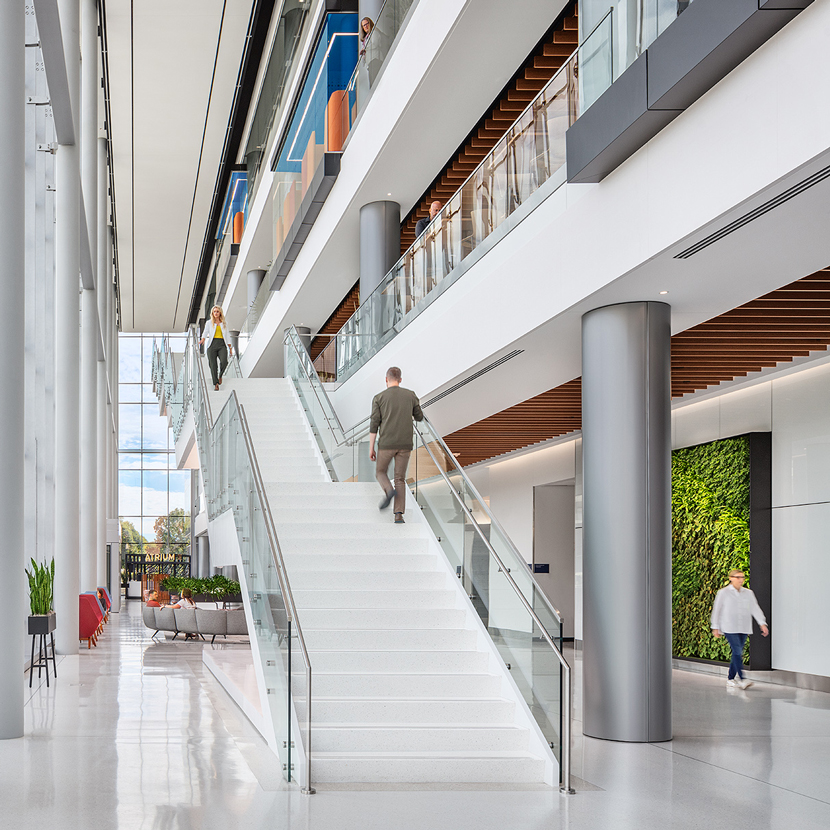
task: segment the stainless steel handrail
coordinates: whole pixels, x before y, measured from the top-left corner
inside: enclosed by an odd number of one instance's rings
[[[306,671],[306,717],[307,739],[305,748],[307,769],[306,787],[301,790],[305,794],[313,794],[317,791],[312,787],[311,774],[311,719],[312,697],[312,668],[283,557],[260,469],[244,409],[239,402],[235,390],[231,394],[240,414],[240,420],[255,484],[261,504],[271,551],[283,595],[287,601],[288,622],[293,622]],[[291,680],[289,675],[289,697]]]
[[[571,784],[571,774],[572,694],[571,668],[527,599],[515,581],[467,506],[465,502],[432,452],[423,434],[415,428],[424,446],[465,514],[470,520],[514,590],[542,633],[544,638],[553,649],[564,671],[562,707],[567,716],[561,718],[562,762],[560,768],[560,790],[565,793],[574,793]],[[486,504],[456,461],[451,452],[428,420],[423,418],[438,442],[482,507],[520,561],[521,557],[493,516]],[[286,335],[295,350],[300,364],[324,412],[325,410],[315,388],[314,380],[308,372],[291,334],[302,344],[292,325]],[[531,580],[540,598],[561,624],[561,616],[553,606],[530,573]],[[341,432],[345,435],[334,407],[330,406]],[[368,419],[363,419],[354,429]],[[338,442],[339,447],[346,442]]]
[[[519,561],[524,561],[518,551],[512,543],[507,533],[492,513],[477,489],[457,462],[455,457],[426,416],[424,416],[424,423],[429,427],[434,437],[441,447],[446,457],[450,459],[456,471],[490,520],[491,524],[503,537]],[[343,440],[337,442],[337,447],[349,446],[368,432],[368,427],[358,430],[364,424],[368,424],[370,418],[363,419],[349,430],[350,438],[346,439],[346,433],[340,422],[335,409],[329,402],[329,407],[333,413],[339,429],[343,436]],[[562,621],[561,614],[552,604],[531,574],[531,581],[538,590],[539,595],[544,603],[561,625]],[[308,372],[301,356],[298,351],[298,359],[320,405],[325,414],[325,408],[316,390],[314,380]],[[293,326],[288,329],[288,337],[293,333],[297,341],[303,345]],[[297,343],[292,340],[292,345],[297,352]],[[314,369],[313,364],[309,359],[310,366]],[[325,420],[331,425],[327,415]],[[322,386],[318,376],[317,382]],[[422,441],[425,436],[421,435]],[[463,501],[459,494],[458,498]]]
[[[561,718],[561,751],[562,757],[560,781],[560,791],[570,794],[574,792],[571,786],[571,734],[572,708],[571,668],[533,608],[511,575],[510,570],[503,562],[460,495],[434,455],[427,442],[423,440],[423,435],[419,432],[423,445],[432,459],[446,483],[474,528],[523,604],[540,630],[544,638],[557,656],[564,673],[562,707],[567,716]]]
[[[306,753],[306,787],[302,788],[303,794],[313,794],[317,791],[312,787],[311,770],[311,718],[312,670],[310,658],[299,619],[268,499],[245,411],[239,401],[236,391],[232,390],[219,415],[230,405],[234,405],[239,413],[243,436],[254,483],[261,506],[270,548],[281,590],[286,602],[287,622],[293,622],[305,667],[307,689],[306,726],[307,730]],[[215,423],[213,419],[208,390],[198,348],[198,341],[193,328],[190,333],[192,337],[191,346],[197,367],[198,380],[204,401],[207,432],[212,432]],[[190,399],[191,407],[195,405],[195,399]],[[291,680],[289,674],[289,697]],[[206,446],[202,451],[207,453]],[[196,415],[194,406],[194,419]]]
[[[550,86],[555,82],[559,75],[566,71],[574,59],[578,60],[578,53],[582,47],[578,46],[565,60],[562,65],[540,91],[528,104],[506,130],[502,138],[508,135],[545,94]],[[409,247],[383,278],[376,288],[362,301],[358,307],[343,325],[341,330],[350,324],[352,320],[356,318],[365,304],[369,302],[373,295],[387,286],[390,276],[398,270],[401,265],[416,247],[421,237],[419,237]],[[464,181],[451,196],[446,199],[444,206],[429,223],[422,236],[428,232],[439,219],[443,222],[444,212],[450,204],[475,176],[484,165],[490,161],[495,149],[495,146],[476,166]],[[609,13],[605,14],[597,27],[604,21]]]

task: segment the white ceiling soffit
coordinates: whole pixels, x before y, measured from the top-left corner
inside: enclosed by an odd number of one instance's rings
[[[111,122],[118,242],[122,331],[179,331],[185,326],[251,12],[252,0],[177,0],[176,4],[157,0],[108,0],[106,7],[111,95]]]

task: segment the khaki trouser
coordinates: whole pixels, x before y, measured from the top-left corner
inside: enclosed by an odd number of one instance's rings
[[[394,487],[396,494],[394,501],[394,512],[403,514],[405,510],[406,485],[405,480],[411,450],[401,450],[389,449],[389,450],[377,450],[376,477],[384,492],[387,493],[393,486],[387,474],[390,463],[394,457]]]

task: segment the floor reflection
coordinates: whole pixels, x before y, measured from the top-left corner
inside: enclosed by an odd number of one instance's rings
[[[674,675],[674,741],[661,744],[623,744],[583,738],[580,729],[580,660],[575,658],[576,713],[573,766],[579,792],[568,799],[540,786],[508,789],[490,786],[385,788],[376,786],[322,787],[310,798],[284,782],[279,763],[247,719],[202,665],[202,643],[153,642],[141,620],[139,603],[129,601],[120,615],[114,615],[96,649],[58,660],[58,682],[27,687],[26,738],[0,743],[0,828],[23,830],[53,826],[63,830],[97,827],[106,830],[227,830],[231,828],[297,830],[492,830],[510,827],[579,830],[693,828],[797,828],[807,830],[830,828],[830,695],[758,683],[745,692],[725,690],[723,678],[677,671]]]

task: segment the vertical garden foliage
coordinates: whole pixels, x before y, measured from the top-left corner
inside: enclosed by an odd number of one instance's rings
[[[730,652],[725,638],[713,639],[710,629],[710,617],[715,595],[728,581],[728,571],[739,567],[749,576],[749,437],[742,436],[673,451],[672,456],[672,558],[673,652],[675,656],[728,661]],[[748,644],[743,659],[748,660]]]

